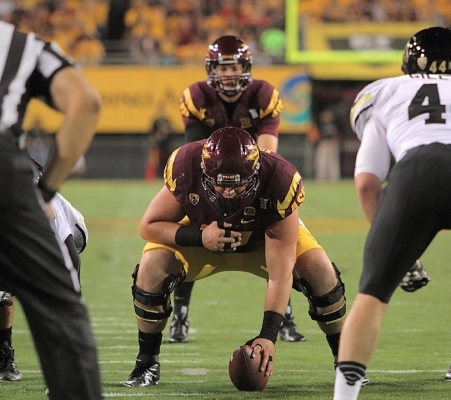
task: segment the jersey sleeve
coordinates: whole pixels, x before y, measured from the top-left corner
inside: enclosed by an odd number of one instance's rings
[[[56,73],[57,73],[64,68],[77,66],[75,62],[65,54],[55,42],[46,42],[40,55],[39,56],[34,75],[35,79],[29,80],[32,85],[30,88],[30,92],[32,96],[38,98],[48,105],[54,108],[54,105],[50,93],[50,85]]]
[[[262,150],[262,162],[266,165],[272,165],[268,168],[263,168],[261,173],[264,174],[261,179],[265,181],[265,175],[270,175],[269,186],[264,190],[268,193],[272,193],[272,200],[277,210],[277,212],[282,219],[287,217],[297,210],[304,200],[305,196],[305,192],[301,175],[296,168],[276,153],[268,150]]]
[[[165,168],[163,176],[164,182],[166,186],[171,193],[175,193],[177,182],[179,172],[178,169],[178,165],[175,161],[178,154],[181,148],[177,148],[179,149],[174,150],[168,159]]]
[[[199,106],[195,104],[202,104],[202,99],[198,100],[202,93],[198,84],[194,84],[184,90],[180,100],[180,104],[179,108],[182,119],[185,127],[198,124],[205,119],[206,108]]]
[[[385,181],[390,168],[391,154],[387,143],[385,131],[381,128],[379,121],[374,117],[369,119],[365,126],[363,133],[362,141],[356,157],[354,176],[356,176],[361,173],[370,173],[376,176],[379,180],[381,182]]]
[[[357,96],[351,109],[350,116],[350,123],[353,130],[361,141],[362,140],[363,132],[365,125],[370,118],[374,115],[375,111],[374,105],[379,100],[381,87],[383,86],[386,80],[382,79],[374,82],[366,86]]]
[[[293,175],[287,192],[286,190],[285,196],[281,197],[277,200],[277,211],[283,219],[287,217],[297,210],[304,200],[305,196],[305,191],[303,185],[301,176],[298,171]]]
[[[173,152],[168,159],[164,173],[164,182],[166,186],[177,199],[178,195],[182,194],[192,186],[192,182],[200,178],[199,173],[201,173],[200,165],[200,152],[199,146],[202,146],[203,140],[186,144],[173,151]],[[193,155],[193,153],[199,154],[199,156]]]
[[[260,109],[259,113],[260,123],[258,127],[257,136],[264,134],[269,134],[274,136],[278,136],[278,130],[280,122],[280,115],[283,109],[283,104],[279,94],[278,90],[266,82],[263,82],[262,86],[259,91]]]

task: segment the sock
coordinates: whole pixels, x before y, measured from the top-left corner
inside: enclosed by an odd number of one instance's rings
[[[338,355],[338,351],[341,333],[335,333],[337,334],[326,335],[326,339],[331,349],[332,353],[335,359]]]
[[[5,345],[3,344],[7,343],[7,345],[11,347],[12,341],[12,327],[9,328],[0,330],[0,345]]]
[[[174,291],[174,314],[178,314],[182,313],[186,314],[189,306],[191,295],[194,284],[194,282],[184,282],[176,287]]]
[[[336,369],[336,377],[334,389],[334,395],[333,400],[357,400],[361,388],[362,380],[365,377],[366,367],[360,363],[349,361],[345,361],[343,362],[338,362],[338,365]]]
[[[288,303],[285,313],[285,319],[289,320],[294,318],[293,314],[292,316],[291,298],[290,296]]]
[[[138,337],[139,343],[139,352],[136,361],[136,365],[146,366],[150,366],[156,363],[159,363],[159,359],[160,349],[162,341],[162,333],[146,333],[139,331]]]

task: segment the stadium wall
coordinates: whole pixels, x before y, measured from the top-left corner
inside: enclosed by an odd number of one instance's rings
[[[103,111],[98,127],[99,133],[132,133],[143,134],[147,133],[154,119],[163,115],[168,118],[176,133],[183,133],[183,127],[179,110],[179,101],[183,91],[194,82],[206,79],[206,73],[202,68],[186,67],[181,66],[160,68],[140,66],[100,66],[84,69],[85,75],[99,92],[103,101]],[[254,79],[265,79],[278,89],[284,104],[284,110],[281,121],[280,131],[289,134],[305,133],[310,123],[310,102],[311,88],[309,79],[304,68],[297,66],[262,66],[253,68]],[[24,125],[26,129],[30,127],[37,115],[41,117],[43,127],[49,131],[55,131],[61,120],[60,115],[38,102],[33,101],[27,114]]]
[[[85,74],[90,82],[96,87],[102,97],[103,109],[96,136],[86,155],[87,171],[84,177],[88,179],[143,179],[149,152],[149,140],[147,135],[154,120],[163,116],[168,119],[174,131],[169,137],[169,148],[174,149],[183,144],[183,126],[179,110],[179,101],[183,90],[196,81],[205,79],[207,73],[200,67],[168,67],[162,68],[139,66],[100,66],[84,69]],[[299,169],[303,167],[305,134],[309,129],[311,121],[311,82],[304,68],[299,66],[256,66],[253,70],[254,78],[267,80],[279,90],[284,106],[280,128],[281,135],[280,144],[280,152]],[[37,101],[32,100],[23,125],[26,130],[31,128],[38,117],[44,129],[48,132],[55,132],[62,119],[61,115]]]

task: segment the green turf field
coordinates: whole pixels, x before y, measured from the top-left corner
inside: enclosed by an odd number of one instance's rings
[[[162,183],[148,184],[138,181],[74,181],[66,182],[62,193],[84,214],[89,231],[89,244],[82,256],[82,287],[90,313],[98,346],[105,398],[142,399],[146,398],[223,400],[228,399],[302,399],[331,400],[333,391],[334,373],[330,351],[323,335],[307,314],[307,302],[302,295],[294,292],[292,297],[295,319],[308,340],[303,343],[278,342],[274,373],[263,393],[241,393],[234,388],[228,377],[228,358],[236,347],[257,334],[260,329],[265,281],[243,273],[219,274],[195,284],[190,312],[190,335],[188,344],[163,344],[161,351],[162,373],[160,386],[136,390],[124,388],[121,384],[132,370],[137,350],[137,333],[130,291],[132,270],[139,260],[143,242],[138,233],[139,220],[154,192]],[[451,355],[450,331],[451,297],[449,275],[451,238],[449,233],[441,232],[421,259],[432,278],[428,286],[415,293],[396,292],[384,320],[380,342],[374,359],[368,370],[371,386],[362,389],[360,398],[373,400],[400,399],[451,399],[451,382],[445,382],[443,377]],[[352,305],[361,269],[362,248],[368,227],[359,208],[351,180],[335,184],[322,184],[306,181],[306,202],[299,208],[301,217],[341,270],[347,291],[348,305]],[[0,399],[29,400],[45,399],[44,384],[28,329],[19,306],[16,315],[13,336],[17,364],[24,376],[22,383],[0,382]]]

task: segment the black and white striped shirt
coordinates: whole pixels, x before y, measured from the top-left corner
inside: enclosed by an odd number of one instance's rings
[[[25,34],[16,30],[13,25],[0,21],[0,130],[11,129],[17,135],[21,135],[23,120],[27,106],[31,98],[36,97],[52,107],[52,102],[50,94],[50,84],[55,73],[68,66],[74,66],[74,62],[62,52],[56,43],[44,41],[32,33]]]

